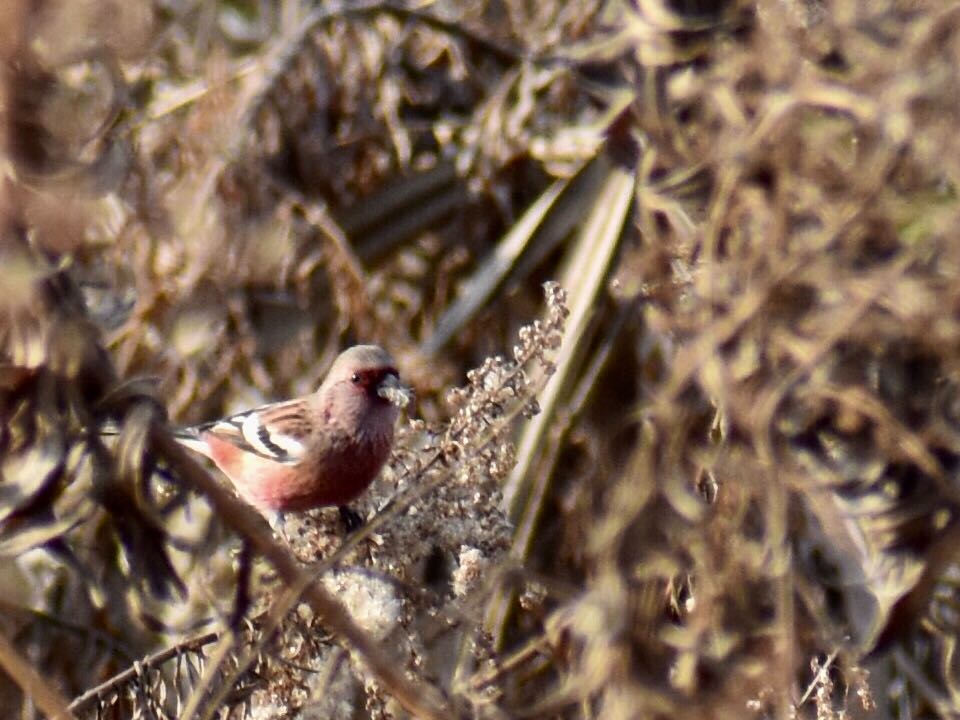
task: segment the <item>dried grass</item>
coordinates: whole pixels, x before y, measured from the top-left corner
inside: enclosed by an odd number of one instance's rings
[[[953,717],[960,713],[954,645],[958,629],[960,254],[957,247],[960,13],[955,3],[834,0],[441,3],[69,2],[7,1],[0,10],[0,120],[4,133],[0,219],[0,630],[0,706],[23,717],[72,713],[75,717],[560,717],[564,718]],[[292,552],[274,541],[258,519],[169,441],[165,417],[185,423],[311,390],[341,347],[362,340],[386,344],[418,395],[389,468],[357,507],[367,524],[346,538],[334,512],[319,511],[291,522]],[[98,434],[107,425],[121,428],[114,444]]]

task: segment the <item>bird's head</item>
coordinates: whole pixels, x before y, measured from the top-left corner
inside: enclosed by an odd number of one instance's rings
[[[378,421],[389,423],[391,428],[401,409],[407,406],[412,398],[411,390],[401,383],[394,361],[387,351],[376,345],[358,345],[345,350],[335,361],[318,393],[333,404],[344,420],[357,422]]]

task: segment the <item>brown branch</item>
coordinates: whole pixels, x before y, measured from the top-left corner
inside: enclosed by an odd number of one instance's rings
[[[71,702],[69,706],[70,710],[80,712],[86,709],[94,700],[103,698],[144,672],[162,664],[175,657],[190,652],[197,652],[204,646],[216,641],[220,636],[220,632],[210,632],[199,636],[193,637],[176,645],[151,654],[100,684],[86,691]]]

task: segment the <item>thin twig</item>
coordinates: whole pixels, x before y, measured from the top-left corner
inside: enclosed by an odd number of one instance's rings
[[[818,670],[815,676],[811,681],[802,697],[796,707],[804,705],[816,688],[822,682],[833,663],[839,651],[834,650],[828,657],[826,661]]]
[[[117,690],[137,676],[139,671],[147,670],[157,667],[178,656],[192,652],[197,652],[203,647],[217,641],[221,634],[220,632],[209,632],[202,635],[190,638],[173,646],[147,656],[138,662],[139,669],[133,665],[80,695],[70,703],[69,708],[75,712],[81,712],[97,699],[102,699],[111,693]]]
[[[219,706],[220,700],[217,691],[211,692],[210,688],[216,679],[223,663],[232,651],[237,635],[233,629],[227,629],[219,638],[208,662],[205,666],[203,673],[192,689],[180,717],[187,719],[198,717],[204,717],[204,707],[211,713],[214,706]],[[225,695],[233,688],[233,682],[219,684],[220,695]],[[204,700],[212,694],[209,702],[204,705]]]

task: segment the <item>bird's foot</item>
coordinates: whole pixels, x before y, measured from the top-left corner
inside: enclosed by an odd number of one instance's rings
[[[303,550],[304,543],[294,543],[293,539],[286,533],[286,519],[284,513],[277,511],[268,514],[267,518],[274,533],[286,546],[297,560],[301,563],[305,564],[309,564],[315,561],[315,557],[311,555],[304,556],[301,551]],[[300,534],[302,538],[302,528]]]
[[[351,534],[364,524],[364,518],[357,512],[345,505],[340,505],[338,509],[347,534]]]
[[[275,511],[265,515],[273,531],[287,546],[292,548],[291,542],[285,531],[285,518],[283,513],[279,511]]]

